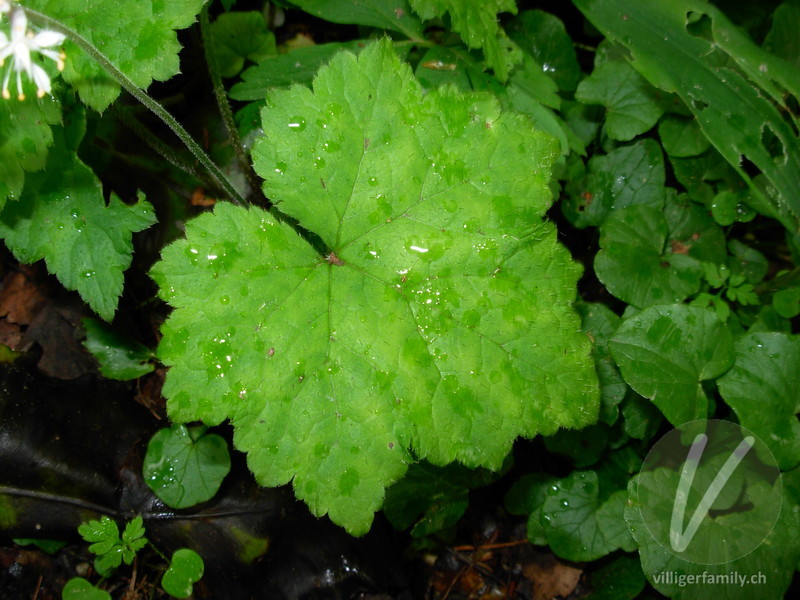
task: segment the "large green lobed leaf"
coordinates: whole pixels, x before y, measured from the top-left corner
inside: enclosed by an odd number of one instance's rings
[[[291,228],[264,211],[223,205],[187,224],[186,239],[168,246],[152,272],[164,298],[176,308],[163,328],[160,358],[171,367],[164,389],[171,417],[178,421],[233,422],[236,447],[248,453],[248,462],[260,483],[271,487],[292,481],[297,496],[356,535],[367,531],[388,485],[401,477],[410,462],[424,458],[439,466],[457,460],[467,465],[498,469],[515,438],[586,425],[597,418],[598,392],[589,346],[572,305],[580,269],[557,242],[554,226],[541,220],[551,201],[547,183],[558,148],[553,139],[535,130],[523,116],[502,113],[491,96],[435,89],[426,94],[386,41],[371,44],[358,56],[342,52],[320,71],[311,90],[301,85],[271,93],[262,115],[264,136],[254,149],[255,168],[265,180],[264,190],[281,211],[318,236],[328,253],[325,257]]]

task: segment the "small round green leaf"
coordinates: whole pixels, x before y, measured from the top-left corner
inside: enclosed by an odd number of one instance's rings
[[[263,15],[256,11],[227,13],[221,14],[211,26],[211,41],[210,50],[222,77],[235,77],[242,69],[247,59],[257,63],[277,54],[276,41],[273,33],[268,29]]]
[[[610,348],[624,378],[633,389],[654,402],[671,423],[679,425],[692,420],[705,418],[707,413],[707,398],[700,381],[713,379],[725,372],[733,362],[733,348],[731,331],[708,309],[681,305],[650,307],[625,320],[610,341]]]
[[[149,442],[143,465],[143,477],[150,489],[167,505],[174,508],[185,508],[208,500],[216,494],[223,480],[230,470],[230,458],[227,444],[224,439],[215,434],[200,435],[195,440],[185,425],[176,425],[158,431]]]
[[[697,124],[696,119],[683,117],[675,115],[668,115],[663,118],[659,124],[658,130],[664,149],[670,156],[679,157],[696,156],[703,153],[710,147],[710,143]]]
[[[623,555],[595,571],[591,575],[592,591],[587,600],[633,600],[638,597],[645,585],[645,580],[638,557]]]
[[[69,580],[64,587],[62,591],[62,600],[111,600],[111,595],[105,591],[97,588],[85,579],[76,577]]]
[[[575,93],[576,99],[587,104],[600,104],[605,106],[607,110],[605,128],[608,136],[615,140],[628,141],[652,128],[663,113],[656,90],[627,62],[613,61],[600,64],[591,75],[579,84]]]
[[[682,301],[699,289],[703,269],[697,259],[687,255],[673,252],[666,245],[668,234],[667,222],[662,209],[650,206],[633,206],[613,212],[601,226],[600,249],[596,256],[594,265],[597,276],[614,296],[632,305],[640,308],[656,304],[665,304]]]
[[[115,332],[111,327],[94,319],[84,318],[82,322],[87,335],[84,345],[99,363],[100,371],[104,376],[112,379],[123,380],[135,379],[152,371],[155,367],[150,361],[155,355],[148,348],[132,339]]]
[[[562,209],[565,215],[576,227],[599,226],[611,212],[628,206],[645,204],[650,205],[660,210],[663,206],[665,197],[665,174],[662,150],[654,140],[644,139],[632,144],[622,146],[604,155],[595,155],[589,160],[587,173],[585,177],[574,180],[567,184],[568,197],[562,204]]]
[[[605,501],[601,503],[598,476],[594,471],[575,471],[568,476],[554,483],[548,490],[544,501],[542,517],[547,539],[553,552],[565,559],[577,561],[590,561],[601,557],[629,543],[623,516],[624,500],[619,496],[625,492],[618,491]]]
[[[202,578],[204,570],[204,564],[201,556],[189,548],[182,548],[174,551],[169,567],[162,577],[161,585],[164,590],[172,596],[178,598],[186,598],[192,594],[193,584]]]
[[[521,47],[523,51],[531,55],[540,64],[543,71],[557,83],[561,91],[574,91],[580,78],[581,74],[573,42],[566,31],[563,23],[558,17],[540,10],[528,10],[521,13],[505,26],[509,37]]]

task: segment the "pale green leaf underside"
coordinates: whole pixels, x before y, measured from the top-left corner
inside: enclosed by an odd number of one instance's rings
[[[470,466],[499,467],[515,438],[590,423],[597,415],[597,387],[587,339],[571,306],[580,269],[557,243],[553,226],[540,220],[550,201],[546,182],[558,148],[520,116],[502,115],[490,97],[435,90],[424,96],[408,67],[401,64],[387,41],[368,46],[359,57],[343,52],[319,72],[312,91],[302,86],[273,92],[263,113],[265,137],[255,146],[254,159],[268,196],[286,213],[319,236],[336,257],[330,263],[287,226],[260,210],[223,205],[187,224],[187,238],[168,247],[152,272],[165,299],[176,308],[164,327],[160,356],[171,367],[165,388],[171,416],[177,420],[233,421],[236,447],[247,452],[250,467],[264,486],[293,482],[297,496],[353,533],[364,533],[381,504],[385,487],[403,475],[409,462],[423,457],[438,465],[458,460]]]
[[[180,47],[175,30],[187,27],[193,23],[206,0],[27,0],[25,5],[60,21],[90,41],[115,65],[139,87],[146,88],[155,80],[162,81],[168,79],[179,72],[178,54]],[[119,85],[111,79],[95,61],[72,44],[64,45],[67,53],[66,68],[63,74],[64,79],[77,89],[83,102],[98,110],[104,110],[119,94]]]
[[[142,230],[156,222],[151,206],[141,198],[135,205],[126,205],[113,193],[107,206],[103,196],[101,184],[90,169],[80,161],[74,151],[67,147],[61,128],[55,128],[55,145],[50,151],[45,171],[27,175],[28,182],[19,202],[8,203],[0,214],[0,235],[19,261],[28,263],[46,259],[48,271],[56,275],[66,288],[78,291],[83,299],[105,320],[112,320],[123,286],[123,273],[131,263],[132,248],[131,233]]]

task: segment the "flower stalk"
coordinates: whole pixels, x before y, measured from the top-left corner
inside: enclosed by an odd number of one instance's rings
[[[163,121],[190,151],[232,203],[245,206],[245,202],[229,181],[200,146],[168,111],[139,87],[86,38],[57,20],[42,13],[28,8],[24,8],[7,0],[0,0],[0,13],[12,11],[12,27],[14,17],[19,10],[28,19],[46,30],[38,35],[49,35],[43,41],[50,41],[56,36],[63,36],[62,41],[67,38],[88,54],[123,88]],[[31,44],[38,36],[30,37],[30,41],[20,46],[21,40],[12,32],[12,37],[3,48],[17,40],[20,56],[32,48]],[[22,63],[16,58],[14,68],[19,64],[27,68],[27,63]],[[36,70],[31,69],[30,76],[35,82]],[[42,49],[36,49],[40,53],[50,58]],[[17,69],[18,77],[22,76],[21,71]],[[50,46],[42,46],[45,50],[49,50]],[[42,38],[37,45],[42,45]],[[16,50],[12,49],[9,54]]]

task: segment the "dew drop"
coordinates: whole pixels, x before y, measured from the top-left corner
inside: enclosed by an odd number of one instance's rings
[[[288,125],[291,131],[299,132],[305,130],[306,126],[306,122],[304,118],[299,116],[294,116],[290,118]]]

